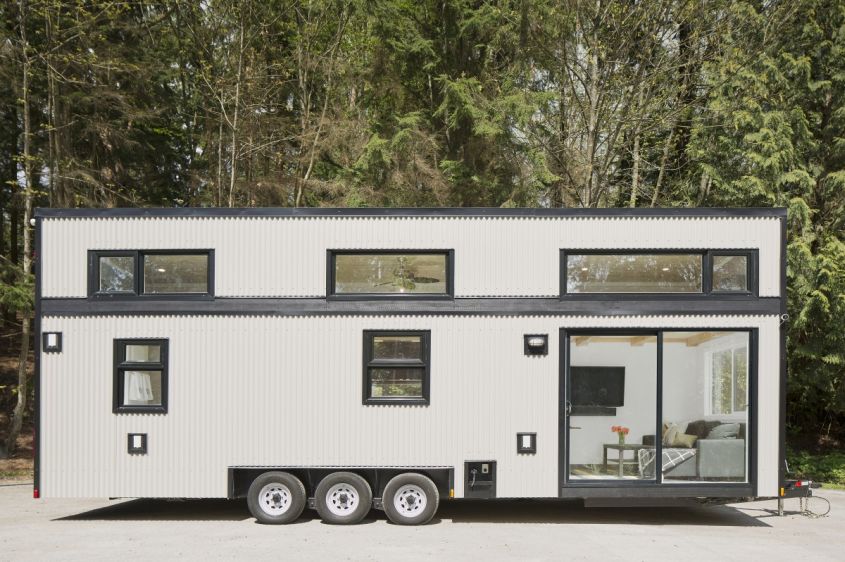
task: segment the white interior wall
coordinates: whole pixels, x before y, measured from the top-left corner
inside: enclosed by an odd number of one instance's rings
[[[689,347],[684,343],[664,342],[663,375],[663,423],[674,423],[679,425],[682,431],[690,421],[698,420],[704,418],[705,394],[704,362],[701,346]]]
[[[576,345],[574,341],[570,344],[571,366],[625,366],[625,391],[624,406],[617,408],[615,416],[571,416],[571,425],[581,429],[570,429],[570,464],[599,464],[603,459],[603,443],[618,443],[618,436],[609,429],[616,424],[630,428],[630,432],[626,439],[630,443],[642,443],[643,435],[655,435],[656,413],[656,343],[646,343],[641,346],[633,346],[625,342],[589,342],[584,345]]]

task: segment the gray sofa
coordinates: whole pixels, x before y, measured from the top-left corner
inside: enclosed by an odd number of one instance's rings
[[[664,478],[673,479],[685,479],[744,480],[746,475],[745,424],[740,424],[740,431],[736,438],[716,439],[707,438],[711,430],[723,422],[701,421],[689,423],[684,433],[695,435],[699,438],[695,441],[696,454],[676,466],[666,469],[663,474]],[[654,444],[654,436],[644,436],[643,444]],[[653,464],[650,468],[653,471]]]

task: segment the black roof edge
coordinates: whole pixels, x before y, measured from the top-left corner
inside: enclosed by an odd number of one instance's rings
[[[358,208],[237,208],[180,207],[172,208],[35,208],[34,216],[38,218],[104,218],[225,217],[278,217],[283,218],[332,217],[485,217],[497,218],[518,217],[552,218],[561,217],[620,217],[786,217],[786,209],[777,207],[767,208],[756,207],[750,208],[553,208]]]

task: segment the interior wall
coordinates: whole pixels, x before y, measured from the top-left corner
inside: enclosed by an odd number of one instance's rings
[[[612,426],[621,425],[629,428],[630,432],[625,440],[629,443],[642,443],[643,436],[656,434],[656,399],[657,347],[655,342],[634,346],[626,342],[589,342],[583,346],[570,341],[571,366],[620,366],[625,368],[625,391],[624,406],[617,408],[615,416],[570,416],[570,425],[581,429],[570,429],[570,464],[597,464],[602,462],[604,443],[618,443],[618,436],[610,430]]]
[[[684,430],[688,422],[703,418],[705,409],[705,398],[706,390],[704,357],[701,346],[688,347],[685,343],[664,342],[663,375],[663,422],[678,424]]]

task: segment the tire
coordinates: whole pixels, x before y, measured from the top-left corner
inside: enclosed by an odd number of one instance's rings
[[[433,482],[426,476],[416,473],[403,473],[392,478],[385,487],[382,500],[384,509],[390,521],[400,525],[422,525],[428,523],[436,513],[439,506],[439,492]]]
[[[251,513],[260,524],[286,524],[295,521],[301,514],[305,507],[307,499],[305,488],[301,481],[290,473],[274,471],[261,474],[251,484],[248,492],[247,503]]]
[[[369,512],[372,506],[372,491],[367,481],[359,475],[349,472],[338,472],[327,475],[318,485],[315,493],[316,509],[322,520],[330,524],[354,524],[360,522]]]

